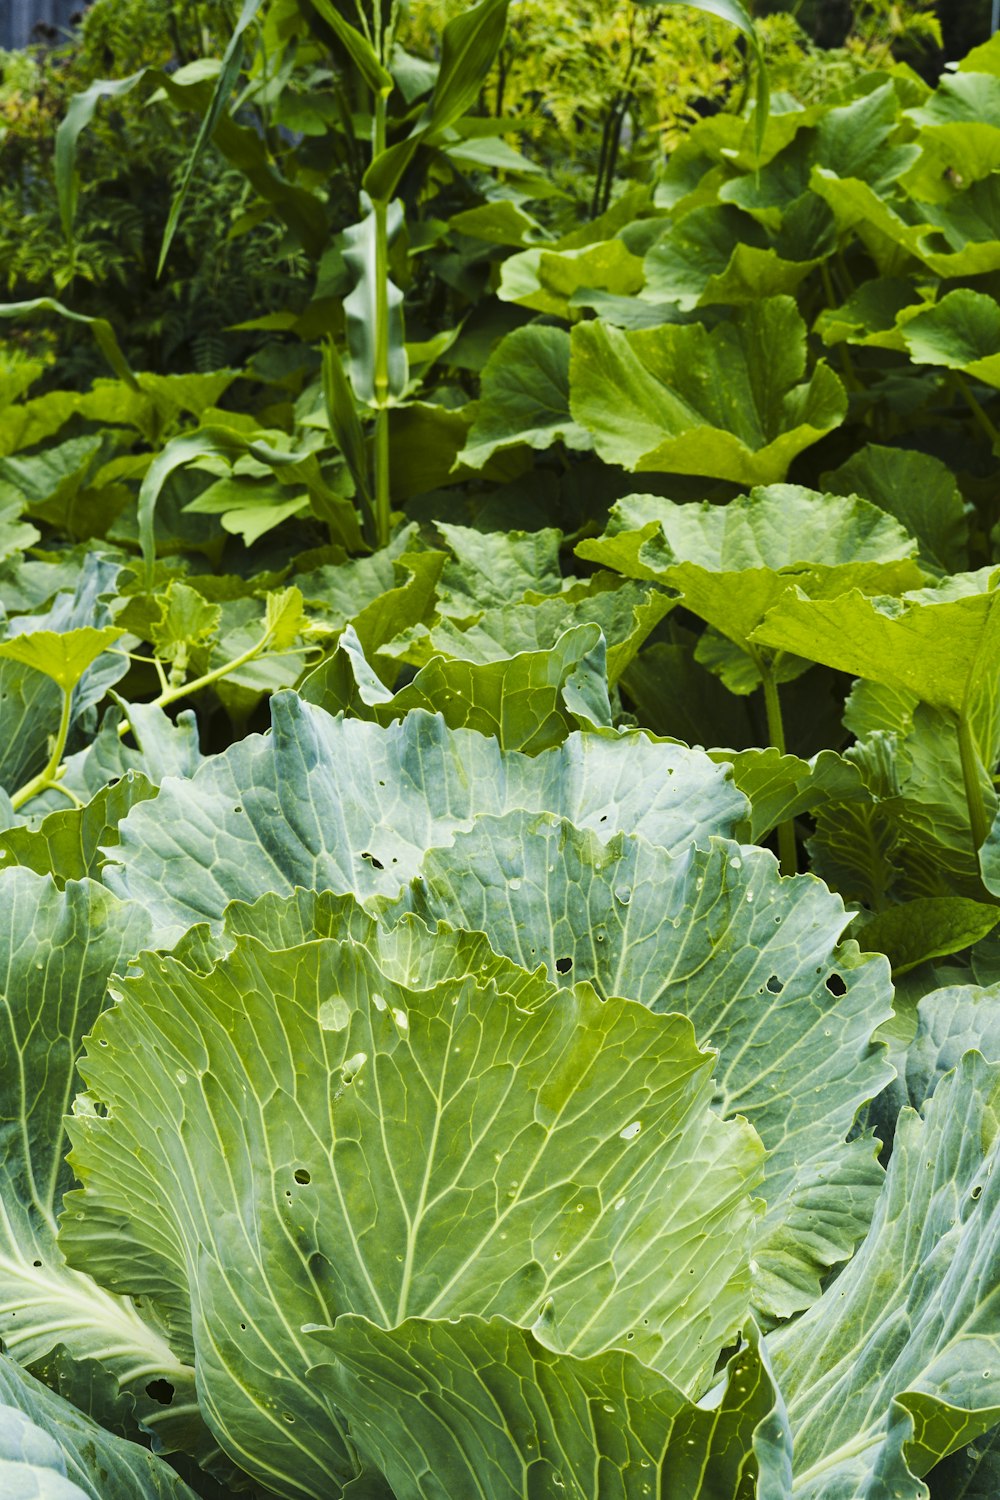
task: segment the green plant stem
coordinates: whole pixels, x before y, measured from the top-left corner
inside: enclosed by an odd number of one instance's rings
[[[864,388],[858,378],[852,357],[847,342],[843,341],[837,346],[845,384],[849,391],[858,392]],[[839,304],[828,261],[823,259],[820,266],[820,273],[826,299],[831,310],[835,310]]]
[[[974,848],[977,855],[988,835],[989,829],[980,775],[980,760],[968,718],[964,714],[958,716],[958,735],[962,772]]]
[[[43,790],[57,785],[63,770],[62,761],[70,729],[73,689],[63,689],[63,699],[60,721],[51,754],[44,770],[30,780],[11,797],[11,804],[15,811]]]
[[[72,791],[60,784],[66,768],[62,761],[69,732],[72,695],[64,692],[63,710],[58,731],[49,760],[44,770],[30,780],[11,796],[11,804],[15,811],[41,792],[50,788],[56,788],[78,807],[84,805]],[[181,699],[195,694],[264,654],[270,644],[273,632],[268,631],[259,641],[235,658],[189,682],[166,688],[149,703],[151,707],[164,708]],[[122,739],[130,730],[131,726],[127,718],[118,723],[117,732]]]
[[[786,753],[786,742],[778,686],[771,667],[761,664],[767,724],[770,742],[782,756]],[[778,824],[777,833],[780,867],[782,875],[789,876],[797,874],[797,853],[794,822],[790,818]]]
[[[271,640],[271,633],[267,632],[259,641],[235,658],[191,681],[167,688],[151,701],[149,706],[162,709],[185,697],[195,694],[264,654]],[[130,731],[130,723],[126,718],[118,726],[117,732],[121,738]]]
[[[390,486],[388,426],[389,374],[388,232],[387,225],[388,203],[377,200],[374,204],[375,222],[375,352],[373,379],[376,414],[374,453],[374,480],[376,545],[381,548],[387,546],[390,535]],[[386,149],[386,98],[380,95],[375,102],[373,141],[373,155],[375,159]]]
[[[970,409],[976,421],[995,449],[1000,448],[1000,431],[990,418],[960,372],[955,372],[955,381],[963,397]]]

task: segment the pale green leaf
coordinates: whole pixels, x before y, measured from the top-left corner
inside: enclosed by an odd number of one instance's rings
[[[109,626],[99,628],[86,626],[64,632],[41,630],[25,631],[0,642],[0,658],[19,663],[50,678],[66,693],[71,692],[89,668],[123,633],[120,629]]]
[[[156,788],[143,774],[129,770],[113,785],[103,788],[82,808],[66,807],[52,812],[42,819],[37,828],[11,827],[0,834],[0,863],[27,867],[39,874],[51,874],[61,887],[67,881],[99,876],[103,861],[102,848],[117,842],[119,823],[133,806],[156,795]]]
[[[778,1381],[787,1401],[794,1438],[794,1500],[854,1500],[900,1494],[926,1500],[929,1492],[920,1479],[940,1458],[980,1437],[1000,1419],[1000,1345],[996,1305],[1000,1292],[994,1271],[997,1236],[1000,1231],[1000,1174],[995,1169],[998,1148],[996,1103],[1000,1087],[1000,1068],[971,1051],[936,1091],[922,1118],[908,1109],[900,1116],[886,1182],[869,1235],[857,1255],[809,1312],[767,1340]]]
[[[719,1350],[745,1317],[753,1213],[748,1195],[760,1171],[760,1144],[745,1122],[722,1122],[710,1109],[712,1056],[697,1051],[688,1021],[626,1002],[603,1002],[587,987],[558,995],[539,977],[516,1005],[476,974],[410,989],[390,979],[366,947],[327,939],[276,953],[244,937],[216,967],[198,974],[172,958],[144,960],[143,973],[115,984],[121,999],[99,1022],[82,1071],[94,1104],[84,1099],[71,1122],[72,1162],[82,1184],[63,1219],[62,1241],[74,1261],[189,1316],[205,1415],[224,1448],[279,1495],[321,1494],[355,1467],[333,1399],[306,1375],[316,1356],[305,1327],[354,1311],[387,1328],[409,1317],[499,1316],[529,1327],[545,1311],[546,1341],[582,1357],[623,1342],[686,1390],[710,1380]],[[672,1214],[656,1211],[669,1181]]]
[[[512,331],[497,347],[484,367],[475,418],[458,462],[477,469],[498,451],[523,443],[539,451],[561,441],[570,449],[585,450],[592,446],[589,434],[571,419],[569,405],[570,338],[567,332],[556,328],[532,326]]]
[[[389,1332],[357,1316],[346,1316],[330,1331],[314,1335],[333,1361],[314,1370],[313,1377],[328,1384],[351,1421],[365,1457],[391,1480],[394,1494],[413,1498],[482,1493],[494,1500],[522,1500],[526,1493],[590,1500],[599,1492],[629,1500],[647,1500],[655,1492],[691,1500],[743,1500],[753,1492],[764,1500],[778,1500],[790,1482],[790,1440],[782,1406],[755,1342],[731,1359],[720,1404],[712,1410],[687,1402],[670,1382],[629,1354],[618,1350],[577,1360],[549,1349],[542,1337],[498,1319],[465,1317],[449,1322],[410,1319]]]
[[[132,1500],[195,1500],[195,1494],[163,1461],[136,1444],[110,1434],[25,1373],[8,1357],[0,1354],[0,1483],[10,1500],[108,1500],[112,1492]]]
[[[553,816],[514,812],[502,818],[480,817],[471,832],[457,832],[449,847],[429,850],[414,881],[393,909],[487,934],[494,949],[531,970],[544,963],[550,979],[569,985],[586,978],[602,996],[626,996],[660,1011],[689,1015],[703,1043],[718,1048],[717,1097],[724,1114],[745,1116],[757,1127],[769,1153],[762,1191],[768,1210],[755,1249],[755,1297],[769,1316],[787,1316],[818,1296],[821,1274],[848,1255],[865,1230],[881,1177],[870,1142],[844,1143],[861,1103],[875,1096],[892,1076],[871,1036],[892,1011],[887,962],[860,960],[855,944],[837,945],[848,920],[842,902],[809,876],[781,880],[772,854],[717,840],[710,847],[669,854],[640,838],[617,836],[608,843]]]
[[[792,300],[781,296],[752,304],[710,331],[698,323],[624,332],[599,322],[582,323],[573,329],[571,363],[571,414],[592,435],[598,455],[631,471],[664,470],[761,485],[783,479],[793,458],[843,421],[847,399],[838,378],[820,361],[806,383],[806,329]]]
[[[300,887],[394,896],[417,871],[426,849],[443,844],[478,818],[517,807],[556,812],[607,837],[621,830],[638,831],[663,848],[682,848],[713,833],[730,834],[747,807],[725,771],[700,752],[638,736],[570,736],[565,745],[534,758],[501,750],[495,741],[468,731],[449,731],[441,718],[415,712],[386,729],[359,720],[336,720],[288,693],[271,699],[273,730],[268,736],[249,736],[206,762],[189,782],[166,781],[155,803],[135,808],[120,826],[121,843],[104,880],[147,905],[157,924],[178,933],[196,921],[218,919],[229,901]]]
[[[458,656],[433,656],[411,681],[394,693],[385,687],[366,658],[353,628],[348,625],[333,656],[310,673],[301,684],[302,697],[332,713],[349,712],[385,725],[416,709],[441,714],[450,728],[474,730],[495,737],[503,749],[535,753],[561,743],[571,731],[585,727],[611,728],[605,640],[598,624],[568,624],[549,648],[520,651],[483,662]]]
[[[6,916],[0,941],[0,1015],[8,1059],[0,1095],[0,1187],[5,1210],[0,1225],[0,1322],[5,1350],[25,1366],[36,1369],[60,1347],[73,1362],[99,1364],[135,1405],[136,1417],[170,1449],[184,1448],[211,1462],[218,1454],[199,1418],[192,1368],[176,1353],[155,1316],[68,1267],[56,1242],[56,1221],[73,1177],[64,1162],[67,1149],[63,1117],[79,1084],[75,1065],[83,1040],[106,1004],[105,983],[147,940],[150,922],[135,905],[124,905],[91,881],[70,881],[61,892],[51,878],[14,868],[0,872],[0,896]],[[156,1377],[174,1386],[175,1402],[162,1406],[145,1388]]]

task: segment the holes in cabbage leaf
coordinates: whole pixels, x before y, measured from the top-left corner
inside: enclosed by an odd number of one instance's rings
[[[380,871],[384,869],[384,864],[373,854],[369,851],[363,851],[360,856],[361,860],[370,864],[373,869]]]
[[[826,980],[826,987],[830,993],[836,997],[840,997],[846,994],[847,988],[845,981],[840,974],[833,971]]]
[[[302,1168],[294,1170],[294,1180],[301,1185],[308,1185],[311,1181],[311,1175],[308,1170]]]
[[[766,989],[773,994],[780,994],[784,987],[783,982],[779,979],[777,975],[772,974],[766,982]]]
[[[146,1394],[160,1405],[165,1406],[171,1405],[175,1392],[175,1387],[171,1382],[163,1378],[156,1378],[148,1383],[145,1388]]]
[[[555,967],[558,974],[564,975],[570,972],[573,967],[573,959],[570,955],[556,959]]]

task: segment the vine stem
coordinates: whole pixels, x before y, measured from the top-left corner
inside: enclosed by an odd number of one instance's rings
[[[980,760],[968,717],[964,714],[958,714],[958,735],[962,772],[974,848],[976,855],[987,839],[989,829],[980,776]]]
[[[775,679],[772,666],[761,663],[760,667],[763,683],[768,732],[771,743],[783,756],[786,752],[786,743],[778,685]],[[794,823],[790,818],[778,824],[777,833],[780,867],[783,877],[797,874],[797,853]]]
[[[972,391],[967,381],[960,372],[954,372],[955,382],[978,424],[995,449],[1000,448],[1000,432]]]
[[[64,693],[62,714],[53,749],[46,767],[11,796],[11,804],[15,811],[43,791],[52,788],[57,789],[78,807],[84,805],[76,795],[60,782],[66,768],[62,761],[69,733],[72,696],[72,690]],[[148,706],[164,708],[181,699],[195,694],[264,654],[271,641],[273,632],[269,630],[255,644],[233,659],[191,681],[164,689]],[[125,717],[117,727],[117,733],[122,739],[131,729],[130,721]]]
[[[62,688],[63,699],[60,721],[49,759],[44,770],[31,779],[11,797],[11,804],[15,811],[40,792],[58,784],[62,768],[62,761],[70,729],[73,689]]]

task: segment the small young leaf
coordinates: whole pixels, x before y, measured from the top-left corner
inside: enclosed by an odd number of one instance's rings
[[[88,626],[64,632],[36,631],[18,634],[0,643],[0,657],[18,662],[48,676],[65,692],[70,692],[95,660],[124,633],[121,629],[110,627],[98,628]]]

